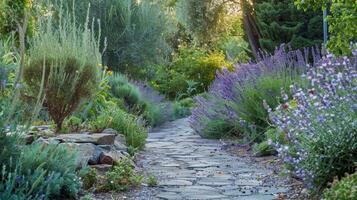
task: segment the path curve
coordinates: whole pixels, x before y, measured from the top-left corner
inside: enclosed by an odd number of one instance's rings
[[[242,158],[231,155],[222,149],[222,144],[217,140],[213,140],[203,139],[199,136],[194,134],[193,130],[189,126],[188,119],[181,119],[166,124],[159,128],[150,132],[145,149],[139,156],[139,164],[148,174],[152,174],[158,178],[159,182],[158,186],[153,188],[145,187],[136,193],[129,199],[137,199],[141,200],[154,199],[176,199],[180,200],[191,199],[200,199],[204,200],[213,199],[221,199],[264,200],[275,199],[279,193],[287,193],[289,189],[278,181],[273,184],[269,183],[265,183],[264,179],[270,176],[274,176],[272,171],[267,169],[262,166],[257,166],[246,161]]]

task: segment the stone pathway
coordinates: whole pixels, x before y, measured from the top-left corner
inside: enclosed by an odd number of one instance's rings
[[[200,136],[194,134],[190,127],[187,119],[183,119],[168,123],[158,129],[151,132],[148,137],[145,151],[140,156],[139,163],[148,174],[152,174],[158,178],[159,182],[158,186],[153,188],[145,187],[136,193],[128,199],[166,199],[170,200],[198,199],[206,200],[211,199],[231,199],[254,200],[261,200],[276,199],[279,193],[287,193],[290,189],[279,182],[265,181],[266,178],[274,176],[271,170],[266,169],[262,166],[257,166],[248,162],[243,158],[231,155],[227,152],[221,149],[222,145],[219,141],[215,140],[202,139]]]

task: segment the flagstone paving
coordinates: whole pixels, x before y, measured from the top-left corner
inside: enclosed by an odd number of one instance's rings
[[[268,177],[275,176],[272,171],[264,167],[247,162],[244,158],[234,156],[222,149],[222,145],[220,141],[216,140],[203,139],[199,136],[194,134],[193,130],[189,126],[188,119],[181,119],[167,124],[149,133],[145,150],[140,155],[139,164],[147,173],[158,177],[158,186],[153,188],[145,187],[139,191],[137,191],[128,199],[156,199],[179,200],[200,199],[204,200],[213,199],[221,199],[264,200],[275,199],[279,194],[288,192],[290,188],[278,181],[274,182],[269,182],[263,181]]]

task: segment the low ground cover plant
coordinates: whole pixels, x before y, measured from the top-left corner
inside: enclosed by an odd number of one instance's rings
[[[327,200],[343,200],[356,199],[357,197],[357,172],[355,172],[355,173],[342,178],[341,180],[335,179],[330,188],[326,189],[323,193],[323,198]]]
[[[126,191],[131,188],[134,187],[138,187],[141,183],[143,179],[143,176],[142,176],[136,172],[132,165],[131,160],[127,159],[123,159],[121,160],[115,164],[112,170],[106,173],[106,179],[105,183],[101,186],[100,185],[99,191],[115,191],[119,192]]]

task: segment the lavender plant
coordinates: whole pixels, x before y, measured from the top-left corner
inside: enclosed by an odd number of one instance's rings
[[[357,51],[354,49],[354,56],[350,58],[336,58],[331,55],[329,55],[323,59],[314,66],[309,67],[304,78],[309,81],[310,85],[307,89],[294,85],[291,88],[293,95],[293,100],[288,100],[285,93],[283,95],[285,102],[277,107],[275,112],[268,108],[271,121],[278,127],[286,133],[286,139],[289,145],[281,144],[276,144],[280,156],[292,172],[303,180],[314,192],[320,192],[335,176],[341,177],[346,173],[354,172],[357,161],[357,65],[356,60]]]
[[[296,80],[298,74],[302,73],[305,69],[306,63],[308,63],[308,48],[304,53],[300,51],[286,51],[286,46],[282,46],[272,55],[262,54],[261,58],[254,62],[240,65],[236,64],[234,71],[224,70],[216,74],[216,78],[205,97],[200,96],[195,98],[197,106],[192,112],[190,120],[191,125],[196,132],[202,136],[208,136],[215,133],[217,138],[222,136],[219,132],[224,133],[228,132],[235,133],[240,133],[244,132],[248,136],[254,132],[263,132],[269,124],[268,119],[268,113],[265,111],[262,103],[264,99],[270,99],[270,105],[277,106],[280,100],[274,97],[280,96],[280,88],[289,86],[291,82]],[[314,60],[318,60],[320,56],[318,51],[313,50],[312,56]],[[218,124],[220,128],[216,130],[214,124]]]

